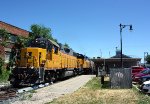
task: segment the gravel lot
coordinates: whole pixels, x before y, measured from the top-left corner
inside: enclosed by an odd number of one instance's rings
[[[46,87],[36,90],[36,93],[32,93],[32,96],[28,97],[28,99],[25,99],[20,101],[16,101],[11,104],[44,104],[51,101],[55,98],[57,98],[63,95],[68,93],[72,93],[87,83],[90,79],[94,77],[96,75],[81,75],[73,78],[71,78],[67,80],[56,83],[47,87]]]

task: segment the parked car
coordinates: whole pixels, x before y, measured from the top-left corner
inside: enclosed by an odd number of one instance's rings
[[[145,81],[140,87],[140,90],[145,93],[150,93],[150,79],[149,81]]]
[[[139,80],[139,84],[143,84],[143,82],[148,81],[150,80],[150,75],[145,75],[147,76],[142,76]]]
[[[140,66],[133,66],[131,67],[132,71],[132,77],[145,69],[144,67]]]
[[[137,74],[132,77],[132,80],[136,82],[139,82],[141,77],[143,76],[150,75],[150,69],[146,69],[144,70],[143,70]]]

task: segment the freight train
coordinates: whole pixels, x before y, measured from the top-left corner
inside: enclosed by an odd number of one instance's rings
[[[79,74],[91,72],[94,64],[93,63],[89,58],[84,55],[77,53],[70,48],[67,47],[61,44],[56,43],[56,42],[45,38],[39,37],[35,39],[31,40],[29,46],[25,48],[22,48],[20,54],[20,58],[17,58],[16,67],[14,68],[13,69],[11,74],[9,78],[10,82],[13,86],[18,86],[22,85],[25,86],[29,86],[41,83],[44,83],[49,82],[47,83],[53,82],[59,79],[61,79],[68,76],[75,76]]]

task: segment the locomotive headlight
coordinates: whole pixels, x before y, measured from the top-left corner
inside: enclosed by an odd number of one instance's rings
[[[31,66],[31,70],[32,69],[35,67]]]

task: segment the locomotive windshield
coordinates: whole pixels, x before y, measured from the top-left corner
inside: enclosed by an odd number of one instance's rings
[[[38,39],[32,40],[31,41],[29,45],[31,47],[37,47],[42,48],[46,48],[46,44],[45,40],[37,38]]]
[[[84,56],[81,54],[77,53],[77,58],[81,58],[84,59]]]
[[[37,47],[47,49],[50,51],[51,51],[52,47],[52,45],[47,39],[43,38],[37,38],[33,40],[31,40],[31,42],[29,44],[30,47]]]

